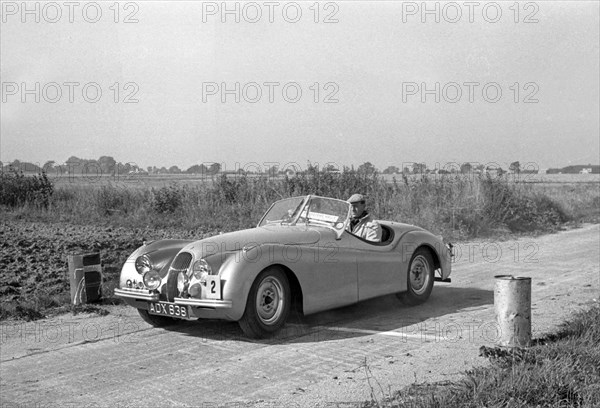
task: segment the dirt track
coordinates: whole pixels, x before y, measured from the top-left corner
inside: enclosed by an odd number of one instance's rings
[[[303,318],[295,316],[278,338],[267,341],[246,341],[237,324],[216,321],[184,322],[168,330],[155,329],[144,323],[130,307],[114,306],[108,316],[68,315],[26,323],[3,323],[0,327],[0,407],[124,406],[147,407],[181,406],[336,406],[334,402],[347,402],[343,406],[353,406],[374,396],[379,398],[414,382],[453,380],[465,370],[487,362],[477,354],[481,345],[493,345],[496,338],[493,302],[494,275],[509,274],[532,277],[532,303],[533,335],[537,336],[554,328],[572,312],[600,298],[600,224],[551,235],[501,242],[478,242],[460,246],[460,259],[453,265],[452,284],[437,284],[430,299],[425,305],[412,308],[404,307],[392,296],[375,299],[352,306]]]

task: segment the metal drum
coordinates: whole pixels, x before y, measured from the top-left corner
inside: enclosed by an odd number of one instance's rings
[[[496,320],[498,325],[499,333],[498,346],[505,347],[526,347],[530,345],[531,339],[531,278],[525,277],[515,277],[511,275],[496,275],[495,280],[494,300]]]

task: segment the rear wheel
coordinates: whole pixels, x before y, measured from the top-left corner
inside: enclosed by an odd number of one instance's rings
[[[271,267],[260,273],[253,283],[249,293],[244,314],[238,323],[247,336],[253,338],[263,338],[271,336],[276,332],[284,325],[289,313],[290,309],[291,294],[288,280],[284,273],[279,268]]]
[[[150,314],[147,310],[143,309],[137,309],[140,315],[144,321],[150,324],[155,327],[163,327],[171,325],[177,323],[177,319],[174,319],[170,317],[156,315]]]
[[[417,305],[425,302],[430,296],[433,287],[434,279],[434,266],[433,259],[429,251],[424,248],[419,248],[413,255],[409,264],[407,276],[407,291],[397,295],[406,305]]]

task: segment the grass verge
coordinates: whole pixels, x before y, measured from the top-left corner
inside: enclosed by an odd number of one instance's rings
[[[534,341],[533,346],[512,353],[502,349],[482,347],[481,354],[490,359],[491,366],[468,371],[462,380],[455,382],[414,384],[409,387],[382,401],[372,400],[364,403],[362,407],[402,407],[421,408],[454,407],[474,408],[507,407],[568,407],[597,408],[600,404],[600,305],[596,304],[590,308],[579,312],[561,326],[557,332]]]

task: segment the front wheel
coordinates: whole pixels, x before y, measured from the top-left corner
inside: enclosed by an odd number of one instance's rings
[[[274,267],[267,269],[260,273],[253,283],[249,293],[244,314],[238,323],[247,336],[253,338],[265,338],[271,336],[276,332],[284,325],[289,313],[290,307],[290,289],[288,280],[284,273],[278,268]]]
[[[177,319],[174,319],[170,317],[156,315],[150,314],[147,310],[143,309],[137,309],[140,315],[144,321],[155,327],[163,327],[171,325],[177,323]]]
[[[397,295],[405,304],[413,306],[423,303],[428,299],[433,289],[434,277],[434,265],[432,257],[429,251],[424,248],[419,248],[413,255],[409,264],[407,278],[407,291]]]

